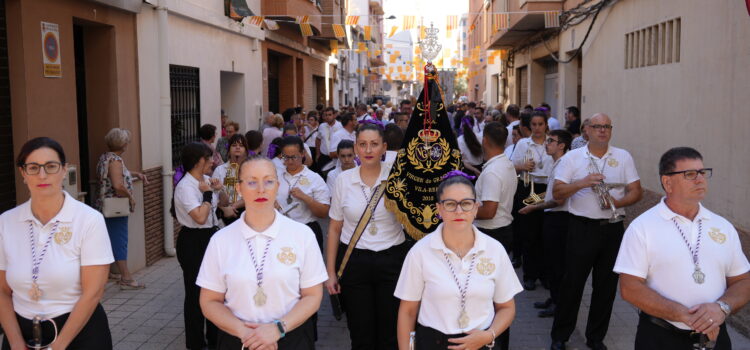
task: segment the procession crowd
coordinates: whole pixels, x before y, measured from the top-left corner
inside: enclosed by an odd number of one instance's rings
[[[742,251],[738,235],[730,222],[701,205],[713,171],[697,150],[685,146],[665,150],[658,165],[664,199],[624,227],[625,208],[639,202],[643,193],[633,157],[627,150],[609,144],[616,126],[608,115],[600,112],[582,120],[578,107],[567,107],[562,124],[549,106],[487,106],[482,103],[457,102],[445,108],[462,157],[463,170],[450,171],[436,189],[436,208],[442,222],[435,231],[417,241],[405,233],[395,214],[386,208],[384,193],[391,166],[398,156],[416,101],[408,100],[336,108],[320,105],[308,112],[299,108],[265,114],[261,129],[245,131],[223,114],[221,126],[202,125],[197,141],[183,146],[175,173],[172,214],[181,227],[177,242],[177,258],[183,271],[185,336],[188,349],[315,349],[317,313],[326,290],[336,310],[345,312],[352,349],[508,349],[515,314],[514,296],[524,290],[549,289],[549,298],[534,303],[541,317],[553,317],[550,349],[564,349],[576,326],[585,284],[591,275],[593,289],[585,331],[586,343],[591,349],[606,349],[605,340],[618,284],[623,298],[640,310],[634,349],[732,349],[724,320],[750,301],[750,264]],[[114,129],[104,137],[110,151],[101,156],[97,170],[100,188],[94,210],[61,190],[67,166],[64,150],[57,141],[42,136],[26,142],[15,160],[31,199],[0,215],[0,323],[5,332],[2,349],[27,349],[37,345],[52,349],[112,349],[106,314],[99,303],[108,277],[125,289],[147,288],[127,271],[127,215],[112,213],[118,202],[133,210],[132,177],[148,181],[144,175],[128,171],[121,158],[131,140],[128,130]]]

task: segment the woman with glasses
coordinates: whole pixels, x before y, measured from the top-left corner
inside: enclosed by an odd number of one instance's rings
[[[314,349],[314,327],[310,317],[319,309],[323,294],[322,284],[327,278],[321,254],[313,233],[310,228],[283,215],[274,209],[280,184],[276,169],[271,161],[259,156],[252,156],[240,166],[239,181],[235,186],[245,200],[247,209],[238,220],[216,233],[211,240],[202,263],[197,283],[201,288],[200,303],[204,315],[219,327],[217,350],[255,349],[304,350]]]
[[[329,278],[325,285],[330,295],[341,294],[341,300],[346,311],[352,349],[393,349],[397,348],[396,329],[398,302],[393,293],[404,258],[410,245],[406,242],[402,227],[391,212],[385,208],[382,190],[390,169],[382,165],[382,158],[388,148],[383,139],[383,131],[377,124],[361,124],[356,133],[355,150],[361,162],[361,166],[342,172],[336,180],[332,196],[326,254],[326,261]],[[339,283],[338,275],[358,224],[363,216],[370,218],[366,226],[360,226],[361,237],[354,244]]]
[[[419,241],[409,252],[404,263],[394,295],[401,300],[398,316],[398,343],[401,350],[409,349],[412,341],[415,349],[445,349],[449,346],[464,349],[492,348],[497,337],[509,327],[515,315],[514,296],[522,289],[505,250],[499,242],[478,230],[473,224],[478,208],[477,197],[469,176],[459,171],[453,171],[446,175],[438,187],[436,195],[438,200],[437,208],[443,222],[434,232]],[[415,335],[410,339],[412,331]]]
[[[143,173],[129,172],[121,156],[126,150],[130,142],[130,131],[114,127],[105,135],[105,142],[109,151],[100,156],[97,166],[98,183],[99,187],[98,197],[94,204],[95,208],[102,211],[105,198],[122,197],[128,198],[130,203],[130,212],[135,211],[135,199],[133,195],[133,189],[132,176],[136,176],[148,185],[148,179]],[[127,262],[128,232],[128,216],[121,217],[104,217],[115,258],[115,264],[120,274],[110,274],[111,278],[119,279],[118,283],[121,289],[143,289],[145,285],[135,280],[130,272]]]
[[[100,213],[72,197],[62,189],[67,171],[66,157],[60,143],[46,137],[39,137],[28,141],[23,145],[17,158],[17,165],[30,194],[30,200],[0,215],[0,324],[5,333],[1,349],[24,349],[35,344],[34,318],[53,319],[59,332],[55,338],[56,333],[51,322],[42,322],[41,345],[47,348],[76,350],[112,349],[112,342],[106,314],[99,302],[104,292],[109,266],[114,260],[104,219]]]
[[[205,143],[190,143],[181,149],[181,157],[183,168],[187,171],[175,188],[172,209],[172,214],[182,227],[176,243],[177,259],[183,271],[183,280],[185,289],[184,310],[186,345],[188,349],[202,349],[206,346],[215,348],[216,342],[216,326],[206,320],[201,312],[199,302],[200,289],[196,284],[196,280],[201,263],[210,239],[217,230],[218,220],[215,214],[219,198],[218,191],[222,189],[222,184],[216,179],[212,179],[208,176],[212,170],[212,157],[213,151]]]
[[[328,213],[330,206],[330,192],[324,180],[302,163],[305,157],[302,139],[296,136],[287,136],[282,139],[281,147],[281,158],[284,162],[285,170],[280,173],[280,182],[277,203],[282,213],[293,220],[306,225],[314,232],[321,251],[323,242],[322,230],[316,219],[328,218]]]

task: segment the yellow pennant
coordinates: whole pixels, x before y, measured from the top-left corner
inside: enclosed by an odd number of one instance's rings
[[[313,34],[312,28],[310,24],[306,23],[299,23],[302,36],[307,37],[312,36]]]
[[[255,26],[261,27],[260,26],[263,24],[264,18],[263,16],[251,16],[249,20],[249,23]]]
[[[331,52],[334,56],[335,55],[338,53],[338,44],[339,44],[337,40],[330,40],[330,44]]]
[[[295,22],[299,24],[304,24],[309,23],[309,16],[296,16],[295,18]]]
[[[358,45],[358,49],[360,52],[369,50],[364,42],[359,42]]]
[[[509,24],[509,13],[497,13],[493,14],[493,32],[508,30]]]
[[[409,30],[413,28],[414,28],[415,22],[415,16],[404,16],[403,21],[403,29],[405,30]]]
[[[398,26],[393,26],[390,31],[388,38],[390,38],[397,32],[398,28]],[[387,44],[387,47],[392,47],[392,44]]]
[[[364,26],[364,38],[366,41],[370,41],[371,39],[371,26],[367,25],[368,26]]]
[[[451,31],[457,28],[458,26],[458,16],[456,15],[449,15],[448,14],[446,24],[447,22],[446,29],[449,31]]]
[[[345,20],[346,25],[353,25],[353,26],[357,25],[359,20],[359,16],[346,16],[346,22]]]
[[[334,36],[337,38],[343,38],[346,36],[346,32],[343,25],[337,24],[332,24],[332,28],[334,33]]]

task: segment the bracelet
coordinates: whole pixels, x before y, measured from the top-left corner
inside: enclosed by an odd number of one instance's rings
[[[273,321],[276,325],[278,329],[280,334],[280,338],[284,338],[286,334],[285,326],[283,322],[283,321],[277,319]]]
[[[487,329],[491,332],[492,336],[492,341],[488,344],[485,346],[490,349],[494,348],[495,344],[495,340],[497,336],[495,332],[491,327]]]
[[[212,191],[206,191],[202,193],[203,197],[203,202],[208,202],[209,204],[212,203],[213,193]]]

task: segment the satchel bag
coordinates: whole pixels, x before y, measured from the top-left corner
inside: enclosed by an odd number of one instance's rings
[[[109,198],[104,198],[102,208],[102,212],[104,217],[106,218],[125,217],[129,216],[130,210],[130,203],[128,197],[111,197]]]

